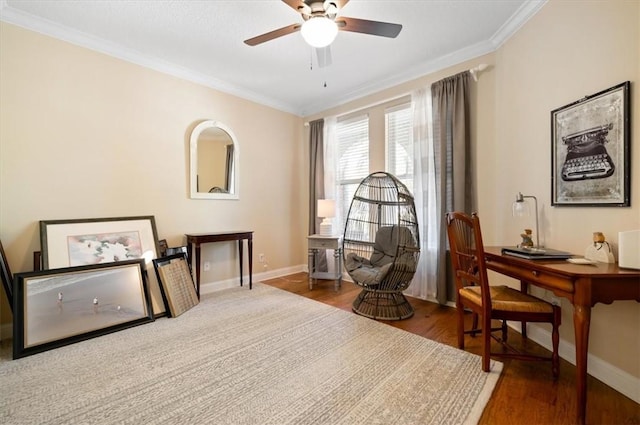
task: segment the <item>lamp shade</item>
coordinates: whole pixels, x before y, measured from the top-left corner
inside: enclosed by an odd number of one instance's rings
[[[533,199],[535,206],[536,230],[535,237],[536,235],[536,249],[542,251],[539,241],[539,227],[538,210],[537,197],[530,195],[524,195],[520,192],[516,195],[516,199],[512,205],[512,215],[520,217],[523,216],[531,216],[529,205],[525,201],[526,198]]]
[[[319,199],[317,207],[317,217],[330,218],[335,217],[335,201],[331,199]]]
[[[322,236],[332,236],[333,232],[332,227],[332,218],[335,217],[335,201],[331,199],[319,199],[317,206],[317,216],[324,218],[320,225],[320,230],[319,234]]]
[[[530,216],[530,212],[529,205],[521,198],[517,198],[515,202],[512,205],[512,215],[516,217],[529,216]]]
[[[312,17],[304,22],[301,28],[301,32],[302,36],[307,43],[313,47],[320,48],[330,45],[336,38],[338,31],[337,24],[332,20],[324,16],[318,16],[316,17]]]

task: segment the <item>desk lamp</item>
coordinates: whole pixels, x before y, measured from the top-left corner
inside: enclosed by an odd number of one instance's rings
[[[539,243],[539,235],[538,208],[537,199],[535,196],[525,195],[524,196],[520,191],[517,196],[515,201],[512,206],[512,212],[513,216],[530,216],[529,206],[524,200],[525,198],[529,198],[533,199],[535,204],[536,222],[536,244],[534,248],[536,250],[542,250]]]
[[[335,201],[331,199],[319,199],[317,205],[317,213],[318,217],[323,218],[323,220],[320,225],[320,236],[333,236],[332,225],[332,218],[335,217]]]

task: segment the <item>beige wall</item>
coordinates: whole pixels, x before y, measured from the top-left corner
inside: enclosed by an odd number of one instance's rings
[[[395,98],[482,63],[490,64],[490,68],[483,72],[471,89],[473,141],[476,151],[478,198],[478,211],[482,220],[484,241],[489,245],[511,245],[519,242],[522,229],[534,225],[524,219],[511,217],[511,205],[518,191],[537,196],[540,210],[541,241],[548,246],[581,254],[592,239],[592,231],[602,231],[617,251],[618,231],[640,228],[640,152],[637,141],[640,134],[640,90],[636,87],[640,81],[640,1],[563,1],[551,0],[513,36],[495,52],[321,113],[304,118],[308,121],[324,116],[343,114]],[[631,98],[632,112],[632,206],[628,208],[585,208],[551,207],[550,158],[550,111],[628,80],[632,82]],[[633,301],[622,301],[609,305],[598,304],[593,308],[589,350],[591,354],[636,379],[640,379],[640,331],[640,304]],[[563,323],[560,334],[564,344],[574,344],[572,306],[563,300]],[[494,281],[516,285],[516,281],[493,274]],[[374,136],[371,143],[385,143]]]
[[[155,215],[159,237],[168,239],[170,247],[183,244],[183,233],[230,230],[254,230],[254,255],[265,253],[270,271],[306,263],[305,243],[306,221],[301,206],[307,203],[303,195],[308,175],[302,173],[303,155],[301,144],[304,123],[301,118],[7,24],[1,23],[0,32],[0,237],[13,273],[32,270],[32,252],[40,249],[38,220]],[[240,200],[191,200],[188,195],[189,131],[202,119],[218,120],[231,128],[238,139],[240,155]],[[204,245],[203,260],[212,262],[212,272],[203,274],[203,283],[237,278],[237,248],[231,243]],[[5,331],[11,318],[3,293],[0,303]],[[256,272],[265,271],[255,263]]]

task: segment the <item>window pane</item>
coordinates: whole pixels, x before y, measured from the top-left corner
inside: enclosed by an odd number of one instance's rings
[[[410,191],[413,192],[413,148],[412,111],[409,103],[392,109],[388,109],[385,113],[386,143],[387,149],[387,170],[405,184]]]
[[[347,120],[339,121],[336,128],[337,150],[338,154],[337,177],[338,190],[337,199],[337,213],[339,226],[343,231],[351,201],[356,189],[359,184],[369,173],[369,120],[367,115],[362,115]]]

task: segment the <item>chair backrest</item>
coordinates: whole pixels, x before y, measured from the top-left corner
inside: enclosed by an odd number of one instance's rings
[[[373,265],[380,266],[393,262],[399,253],[399,247],[403,246],[416,247],[416,242],[409,228],[395,225],[382,227],[376,232],[375,241],[372,254],[370,260]]]
[[[457,291],[467,286],[480,286],[483,305],[486,309],[491,309],[491,302],[485,258],[479,218],[475,212],[471,215],[460,212],[448,212],[447,216],[447,231],[451,254],[451,259]]]

